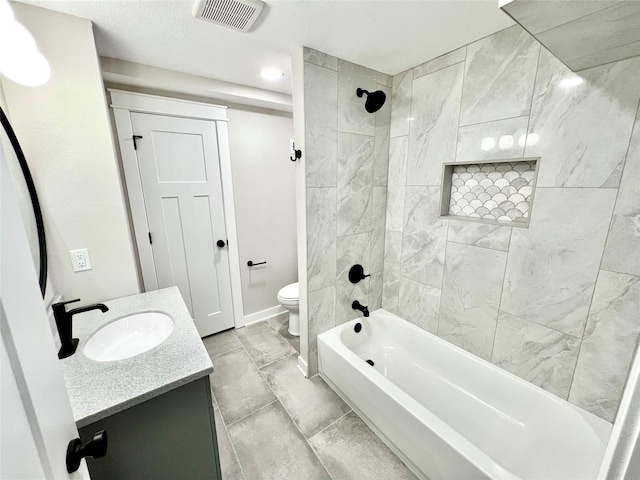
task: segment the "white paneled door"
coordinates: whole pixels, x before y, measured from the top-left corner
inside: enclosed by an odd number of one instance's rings
[[[158,289],[177,285],[201,335],[206,336],[234,326],[228,251],[224,214],[218,143],[215,121],[131,112],[131,117],[149,232]]]

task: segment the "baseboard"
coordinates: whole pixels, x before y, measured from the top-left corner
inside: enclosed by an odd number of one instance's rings
[[[307,362],[301,357],[303,356],[299,356],[298,359],[298,364],[297,366],[298,368],[304,376],[305,378],[309,378],[309,370]]]
[[[273,307],[257,312],[244,316],[244,326],[246,326],[267,320],[268,320],[282,314],[287,313],[286,309],[280,305],[278,305]]]

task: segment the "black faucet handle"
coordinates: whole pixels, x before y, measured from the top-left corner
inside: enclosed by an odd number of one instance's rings
[[[352,309],[361,311],[365,317],[369,317],[369,313],[368,306],[365,306],[361,304],[358,300],[354,300],[352,303]]]
[[[72,303],[80,301],[80,299],[65,301],[52,304],[52,308],[61,344],[61,347],[58,353],[58,358],[61,359],[66,358],[74,353],[75,353],[79,340],[72,338],[71,317],[66,310],[66,304]]]
[[[59,302],[52,304],[52,308],[58,308],[63,307],[68,304],[78,302],[80,301],[80,298],[76,298],[78,299],[75,299],[67,301]]]

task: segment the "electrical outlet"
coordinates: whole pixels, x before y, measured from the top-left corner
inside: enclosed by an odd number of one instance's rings
[[[90,270],[92,269],[91,263],[88,251],[88,249],[84,249],[70,250],[69,252],[73,269],[76,272]]]

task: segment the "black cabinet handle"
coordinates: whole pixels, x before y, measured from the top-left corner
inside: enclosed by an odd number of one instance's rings
[[[268,261],[258,262],[256,263],[250,260],[247,263],[248,266],[251,267],[266,264],[267,262]]]
[[[78,437],[69,442],[66,457],[66,465],[68,473],[72,473],[78,470],[82,459],[89,456],[93,458],[100,458],[105,456],[108,448],[107,432],[104,429],[95,433],[92,440],[83,445]]]
[[[219,248],[223,248],[226,244],[224,240],[218,240],[216,243],[216,244]]]

